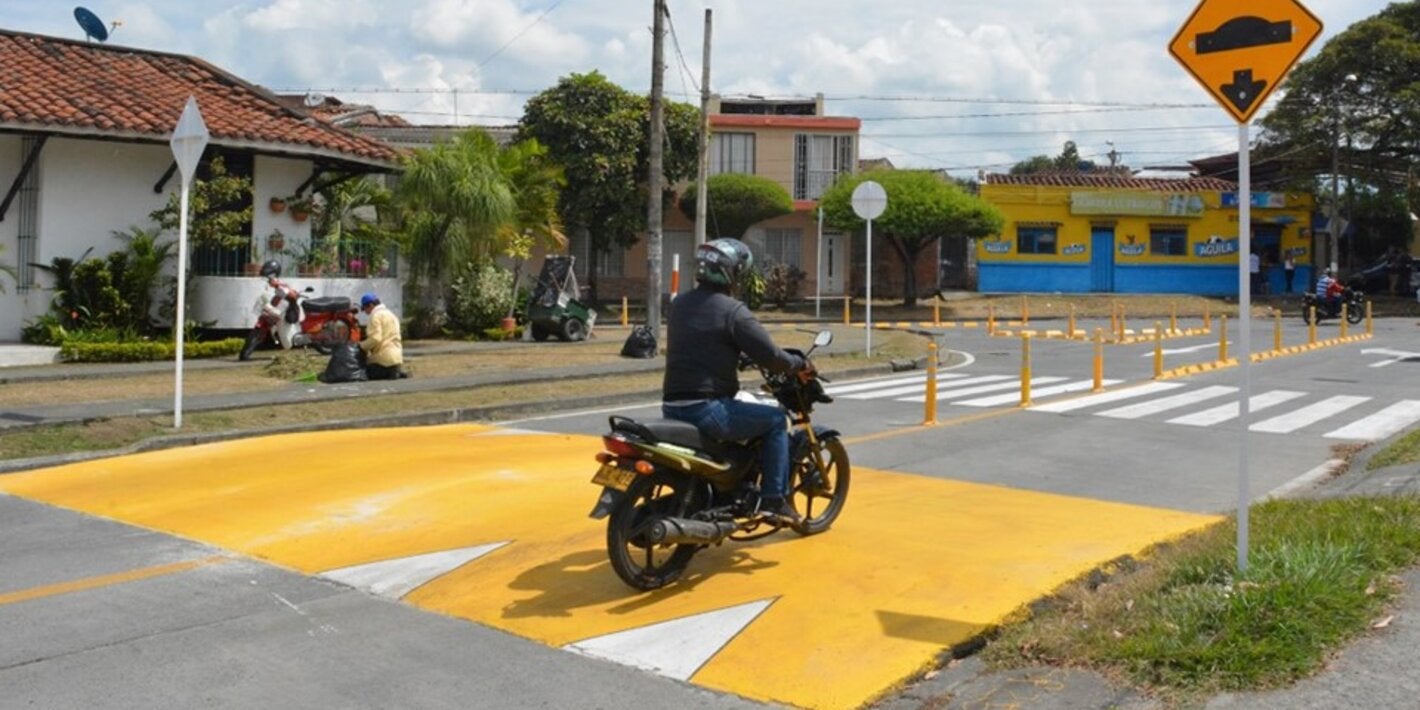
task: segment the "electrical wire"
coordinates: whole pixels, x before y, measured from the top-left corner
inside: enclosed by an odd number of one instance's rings
[[[475,70],[480,69],[499,55],[516,41],[538,24],[554,10],[566,1],[564,0],[557,0],[531,22],[491,54],[481,61],[475,66]]]

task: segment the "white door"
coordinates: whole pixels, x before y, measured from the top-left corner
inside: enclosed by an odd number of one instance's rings
[[[847,236],[839,233],[824,233],[820,256],[822,260],[821,271],[822,280],[821,291],[824,296],[839,296],[843,294],[845,289],[844,277],[846,270],[848,243]]]

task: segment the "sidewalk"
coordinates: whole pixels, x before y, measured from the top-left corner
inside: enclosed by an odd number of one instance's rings
[[[1213,698],[1204,706],[1212,710],[1290,710],[1294,708],[1351,710],[1355,708],[1411,708],[1420,706],[1420,675],[1414,671],[1420,664],[1420,566],[1401,575],[1405,587],[1392,612],[1394,619],[1386,629],[1370,631],[1344,649],[1320,673],[1285,689],[1253,693],[1224,693]],[[1131,710],[1162,708],[1162,704],[1131,689],[1114,687],[1101,675],[1087,670],[1041,667],[990,672],[976,655],[956,662],[930,679],[923,680],[874,705],[874,710],[1010,708],[1022,710],[1070,709]],[[1350,472],[1297,494],[1302,497],[1325,497],[1420,494],[1420,463],[1365,471],[1368,458],[1387,444],[1381,441],[1353,461]]]

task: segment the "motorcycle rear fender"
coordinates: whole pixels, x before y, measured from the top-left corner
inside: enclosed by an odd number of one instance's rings
[[[590,518],[598,520],[606,518],[620,503],[626,497],[626,493],[609,487],[605,487],[589,515]]]

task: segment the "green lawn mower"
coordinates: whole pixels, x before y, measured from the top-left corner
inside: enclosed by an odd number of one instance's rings
[[[541,342],[554,335],[564,342],[582,341],[588,336],[595,322],[595,311],[578,299],[579,291],[573,267],[575,258],[569,255],[551,255],[546,257],[531,296],[527,311],[527,317],[534,340]]]

